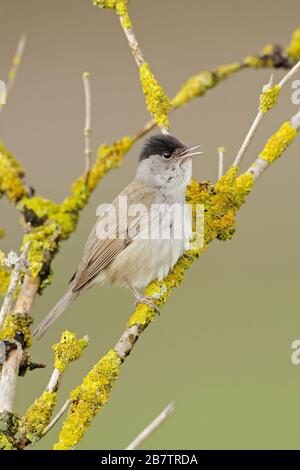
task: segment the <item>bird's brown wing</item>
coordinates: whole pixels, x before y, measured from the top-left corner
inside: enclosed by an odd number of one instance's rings
[[[71,291],[75,292],[79,290],[96,276],[98,275],[100,271],[108,266],[119,253],[121,253],[132,240],[130,233],[141,230],[142,217],[136,216],[127,217],[126,224],[114,226],[113,233],[105,234],[105,237],[101,235],[101,231],[98,224],[102,222],[100,217],[92,230],[85,247],[83,258],[77,271],[74,277],[74,284]],[[153,199],[153,195],[150,191],[141,197],[141,189],[138,183],[133,182],[122,192],[120,196],[127,196],[128,200],[128,207],[134,201],[138,201],[143,203],[149,208],[149,200]],[[113,203],[109,211],[115,211],[118,222],[119,208],[119,196]],[[109,212],[106,212],[106,217],[109,217]]]

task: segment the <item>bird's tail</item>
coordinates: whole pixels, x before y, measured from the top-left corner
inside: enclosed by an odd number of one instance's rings
[[[57,303],[50,312],[34,331],[33,336],[38,341],[45,333],[48,328],[66,309],[78,296],[80,292],[73,292],[70,288],[64,295]]]

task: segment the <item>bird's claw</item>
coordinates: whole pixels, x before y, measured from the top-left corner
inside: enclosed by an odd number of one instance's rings
[[[151,298],[144,296],[140,296],[136,301],[136,306],[140,305],[138,304],[143,304],[147,305],[155,310],[155,312],[159,315],[160,315],[160,311],[156,304],[155,303]]]

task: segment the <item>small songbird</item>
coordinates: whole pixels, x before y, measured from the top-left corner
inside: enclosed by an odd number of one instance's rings
[[[135,178],[120,194],[104,213],[100,214],[86,242],[82,259],[75,274],[70,281],[67,291],[33,333],[38,340],[51,325],[82,292],[95,285],[117,285],[131,288],[137,303],[144,303],[158,310],[153,300],[140,294],[137,289],[142,288],[155,279],[162,280],[188,247],[192,232],[191,214],[185,203],[185,192],[192,175],[192,156],[203,153],[193,151],[201,146],[187,147],[173,136],[161,134],[148,138],[139,156],[139,162]],[[179,211],[174,211],[174,207],[182,209],[182,216],[180,220],[182,227],[181,235],[176,237],[171,233],[178,220],[173,219],[178,216]],[[126,201],[125,217],[119,215]],[[114,229],[108,228],[108,221],[115,221]],[[171,235],[165,237],[165,232]]]

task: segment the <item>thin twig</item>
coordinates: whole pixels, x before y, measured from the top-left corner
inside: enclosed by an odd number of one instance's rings
[[[130,29],[125,26],[125,18],[122,16],[120,16],[120,22],[123,30],[125,34],[132,52],[134,58],[138,67],[139,67],[146,62],[145,61],[143,54],[136,37],[132,27]]]
[[[22,253],[20,257],[14,253],[10,253],[7,258],[8,264],[12,264],[13,268],[8,289],[1,308],[0,313],[0,331],[6,316],[12,311],[12,307],[14,300],[15,293],[18,286],[19,281],[21,272],[25,270],[27,266],[27,261],[26,261],[30,245],[30,242],[27,242]]]
[[[234,162],[232,166],[235,167],[239,166],[259,126],[263,118],[266,113],[260,107],[258,112],[242,145]],[[300,60],[294,66],[281,80],[278,85],[281,89],[297,72],[300,68]],[[268,84],[263,87],[263,93],[269,89],[273,86],[273,74]]]
[[[298,61],[294,67],[290,70],[289,71],[282,79],[279,83],[278,85],[282,88],[298,71],[300,68],[300,61]]]
[[[55,392],[58,390],[61,380],[63,373],[59,369],[55,368],[54,369],[51,375],[50,379],[46,388],[46,391],[51,392]]]
[[[246,153],[249,146],[263,118],[265,113],[259,107],[259,110],[246,136],[240,149],[234,162],[232,166],[235,167],[239,166],[243,158]],[[271,77],[268,83],[269,84],[264,85],[263,88],[262,92],[264,92],[271,88],[273,85],[273,75],[271,75]]]
[[[8,74],[8,80],[6,86],[6,98],[7,98],[11,91],[15,82],[15,80],[20,64],[22,60],[25,48],[26,42],[26,36],[22,35],[19,41],[13,60],[11,68]],[[0,104],[0,114],[4,106],[3,104]]]
[[[57,414],[48,425],[45,429],[43,433],[43,437],[44,436],[51,430],[64,414],[67,410],[70,404],[70,400],[68,398],[60,410]]]
[[[226,151],[225,147],[219,147],[218,150],[218,180],[223,176],[224,172],[224,155]]]
[[[92,134],[91,125],[91,97],[90,76],[90,72],[84,72],[82,76],[83,80],[84,91],[85,101],[85,124],[84,129],[85,149],[84,153],[85,157],[85,176],[87,180],[89,174],[91,163],[92,150],[91,149],[91,132]]]
[[[166,420],[173,412],[175,408],[175,402],[172,402],[138,435],[126,448],[125,450],[135,450],[139,448],[151,434],[155,432]]]

